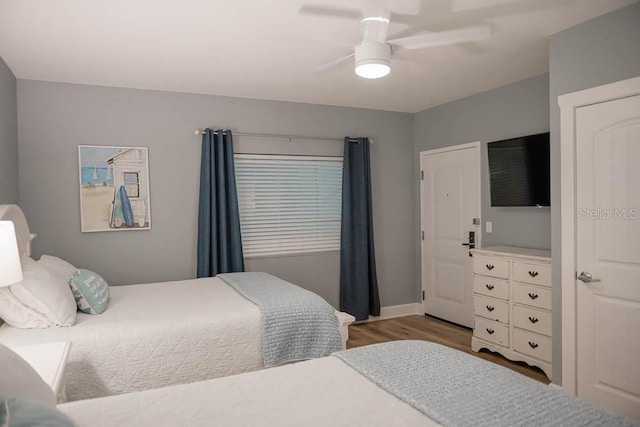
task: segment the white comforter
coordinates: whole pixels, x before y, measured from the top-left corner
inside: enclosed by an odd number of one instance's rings
[[[10,347],[63,340],[72,342],[70,356],[65,378],[67,400],[77,400],[162,387],[214,378],[263,368],[262,345],[262,323],[259,309],[218,278],[208,278],[175,282],[110,287],[111,297],[107,310],[101,315],[78,314],[77,323],[73,327],[42,329],[18,329],[3,325],[0,329],[0,342]]]
[[[207,381],[124,395],[57,405],[59,409],[71,417],[78,427],[87,426],[149,427],[178,426],[347,426],[436,426],[435,422],[399,399],[383,390],[335,357],[327,357],[250,373]]]

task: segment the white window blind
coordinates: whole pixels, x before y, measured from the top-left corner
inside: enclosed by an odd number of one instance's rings
[[[333,251],[340,250],[340,237],[342,176],[342,157],[325,157],[237,154],[234,156],[243,248],[244,257],[254,257]]]

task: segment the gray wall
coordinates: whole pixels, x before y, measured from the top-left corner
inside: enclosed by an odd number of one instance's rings
[[[486,142],[548,131],[549,121],[548,75],[545,74],[435,107],[415,114],[414,119],[414,167],[419,170],[419,153],[423,151],[477,141],[482,141],[481,148],[482,246],[506,245],[545,249],[549,249],[551,238],[549,208],[518,207],[506,208],[494,208],[490,206],[489,177]],[[419,185],[414,187],[416,228],[420,229],[420,204]],[[420,240],[416,242],[416,263],[418,272],[416,277],[420,278]],[[493,222],[493,233],[489,234],[485,232],[485,221]]]
[[[51,254],[64,258],[78,266],[95,270],[113,285],[194,278],[196,261],[196,236],[200,138],[193,135],[193,129],[211,126],[230,128],[237,132],[248,132],[336,137],[365,135],[372,138],[372,176],[375,232],[380,294],[383,306],[416,302],[415,285],[413,173],[407,166],[411,164],[413,155],[412,115],[370,110],[175,93],[18,80],[18,113],[20,180],[20,201],[33,229],[39,236],[34,243],[34,255]],[[80,233],[77,148],[78,144],[149,146],[152,231]],[[338,252],[329,254],[252,260],[247,263],[248,269],[271,272],[318,293],[335,306],[338,301],[339,264]],[[319,142],[300,146],[305,153],[341,151],[339,142]],[[239,139],[238,146],[255,147],[258,142]]]
[[[562,381],[561,362],[561,264],[560,213],[561,205],[560,182],[560,113],[557,101],[558,96],[564,94],[634,77],[640,76],[640,2],[630,6],[602,16],[552,36],[550,40],[550,103],[552,204],[551,219],[553,263],[553,297],[552,302],[554,311],[553,322],[553,382],[559,385]]]
[[[19,199],[18,180],[18,149],[17,126],[17,110],[16,79],[12,72],[0,56],[0,204],[17,204]]]

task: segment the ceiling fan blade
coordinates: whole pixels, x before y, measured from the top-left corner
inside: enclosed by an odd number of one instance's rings
[[[398,18],[402,18],[410,16],[418,15],[421,9],[422,4],[422,0],[361,0],[361,8],[363,17],[383,16],[392,19],[393,22]]]
[[[420,11],[422,7],[422,0],[386,0],[389,2],[390,8],[393,14],[397,16],[406,15],[408,16],[413,15],[417,15]]]
[[[316,15],[328,17],[334,17],[354,20],[358,20],[362,19],[362,11],[354,9],[332,8],[323,6],[311,5],[303,5],[298,11],[303,14]]]
[[[303,14],[316,15],[328,17],[334,17],[355,20],[360,20],[366,17],[375,16],[383,16],[387,18],[391,17],[393,21],[403,22],[406,19],[418,14],[421,8],[421,0],[361,0],[361,9],[335,8],[319,5],[302,5],[299,12]]]
[[[435,32],[387,41],[395,48],[411,50],[467,42],[483,40],[491,36],[491,27],[488,25],[478,25],[459,29],[439,32]]]
[[[356,53],[351,53],[347,55],[335,60],[318,67],[312,70],[312,73],[320,73],[329,69],[337,66],[353,57]]]

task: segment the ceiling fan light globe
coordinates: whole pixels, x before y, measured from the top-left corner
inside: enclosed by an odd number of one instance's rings
[[[377,60],[364,60],[357,63],[355,69],[355,73],[359,76],[363,78],[372,79],[382,78],[390,73],[390,68],[389,61],[381,60]]]
[[[383,77],[390,73],[391,46],[383,42],[369,41],[365,41],[355,47],[355,71],[358,76],[369,79],[375,79]]]

